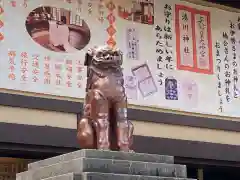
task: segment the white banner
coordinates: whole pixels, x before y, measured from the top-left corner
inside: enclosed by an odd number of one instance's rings
[[[0,88],[9,89],[76,98],[84,98],[85,94],[86,74],[86,69],[83,65],[86,50],[91,46],[107,44],[116,46],[124,52],[124,63],[125,85],[130,104],[209,114],[224,116],[240,117],[240,99],[239,95],[240,91],[239,75],[240,69],[240,14],[228,12],[215,8],[205,7],[177,0],[63,0],[0,0]]]

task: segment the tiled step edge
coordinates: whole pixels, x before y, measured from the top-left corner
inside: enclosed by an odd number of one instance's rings
[[[30,170],[22,173],[17,174],[17,180],[39,180],[50,177],[69,173],[74,172],[74,173],[91,172],[111,173],[124,174],[143,175],[160,176],[169,176],[186,178],[186,165],[168,164],[163,163],[141,162],[137,161],[119,160],[100,159],[92,158],[78,158],[80,159],[75,159],[67,162],[63,162],[49,166],[47,166],[37,169]]]
[[[81,150],[62,155],[47,159],[32,163],[28,165],[29,170],[43,167],[62,162],[84,157],[87,158],[111,159],[125,160],[138,161],[149,162],[164,163],[173,164],[174,162],[174,158],[173,156],[159,155],[153,154],[135,153],[131,153],[112,151],[106,151],[96,150],[84,149],[82,150]]]
[[[197,179],[182,178],[164,177],[145,176],[143,175],[132,175],[120,174],[104,173],[86,172],[81,174],[77,174],[71,173],[62,175],[48,178],[42,180],[195,180]]]

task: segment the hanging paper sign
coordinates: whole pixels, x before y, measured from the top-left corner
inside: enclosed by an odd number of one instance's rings
[[[127,76],[125,76],[125,78],[124,82],[126,94],[128,99],[132,99],[137,100],[138,93],[137,82],[137,78],[131,75]]]
[[[127,28],[127,34],[126,38],[127,44],[127,58],[131,60],[138,60],[139,58],[139,39],[137,30],[134,28]]]
[[[186,80],[182,83],[182,87],[181,94],[182,94],[184,103],[190,107],[196,107],[198,103],[198,87],[195,81],[190,80],[186,81]]]
[[[138,81],[138,87],[143,97],[146,97],[151,95],[157,92],[157,88],[151,73],[149,68],[147,64],[146,63],[132,69],[132,72],[136,77]]]
[[[178,89],[177,80],[175,78],[171,77],[167,77],[165,80],[165,99],[168,100],[178,100]]]

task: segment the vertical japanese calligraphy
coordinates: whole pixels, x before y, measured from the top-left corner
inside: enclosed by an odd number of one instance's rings
[[[181,5],[176,5],[175,9],[176,11],[175,17],[176,35],[177,64],[177,68],[180,70],[185,70],[200,73],[208,74],[212,74],[213,72],[212,46],[211,34],[210,27],[210,13],[207,11],[198,10],[196,9]]]
[[[76,82],[77,88],[83,88],[83,83],[82,85],[83,78],[83,74],[82,73],[84,69],[84,67],[80,60],[76,60],[76,77],[77,81]]]
[[[109,15],[108,13],[107,19],[109,23],[109,27],[107,28],[107,32],[109,36],[108,41],[107,39],[107,44],[112,47],[115,47],[116,46],[116,42],[114,36],[116,32],[115,24],[116,18],[113,12],[114,12],[115,8],[116,8],[115,4],[111,1],[109,1],[106,6],[107,6],[108,11],[109,9]]]
[[[133,28],[127,28],[126,36],[127,46],[127,58],[131,60],[138,60],[139,58],[139,39],[137,29]]]
[[[64,60],[60,59],[58,60],[57,60],[54,66],[55,66],[55,85],[59,86],[63,86],[64,85],[63,82],[64,84],[63,80],[64,82],[63,72],[64,64]]]
[[[40,68],[39,63],[39,57],[40,55],[35,54],[33,55],[32,56],[32,80],[35,84],[36,83],[40,80],[39,79]]]
[[[163,68],[164,68],[163,55],[164,51],[163,36],[162,28],[158,25],[157,24],[155,28],[156,44],[156,56],[157,54],[156,61],[157,75],[158,85],[161,86],[163,85],[164,79],[164,75]]]
[[[8,52],[9,64],[9,71],[8,78],[11,80],[16,80],[16,58],[15,60],[16,56],[16,51],[11,50],[11,51]]]
[[[194,28],[195,35],[193,36],[194,38],[196,51],[195,49],[195,55],[194,59],[196,59],[197,63],[197,67],[199,72],[202,73],[212,74],[213,72],[213,68],[212,49],[212,44],[210,28],[210,13],[206,11],[196,11],[195,15],[194,13],[194,18],[195,24],[193,30]]]
[[[29,70],[28,63],[29,65],[28,60],[28,56],[29,56],[27,52],[22,52],[21,55],[21,59],[20,72],[21,70],[20,75],[21,78],[19,79],[23,82],[29,81],[28,80],[28,72]]]
[[[224,50],[224,68],[225,90],[225,97],[227,102],[230,102],[231,98],[230,86],[232,82],[231,81],[231,67],[230,65],[231,61],[229,53],[229,44],[228,40],[229,36],[227,32],[223,32],[223,36],[224,40],[223,42]]]
[[[45,56],[44,59],[44,84],[50,85],[51,83],[51,69],[50,60],[51,60],[49,56]]]
[[[65,62],[66,74],[66,86],[69,88],[73,87],[72,86],[72,78],[73,68],[73,64],[72,60],[68,60],[68,58]]]
[[[186,70],[190,70],[194,68],[194,64],[193,55],[194,54],[193,49],[193,36],[192,14],[189,8],[176,5],[176,22],[175,20],[176,25],[176,40],[177,48],[177,68],[179,69]]]
[[[223,69],[223,63],[221,57],[221,53],[220,53],[222,49],[221,50],[221,45],[219,41],[218,40],[215,44],[216,52],[216,68],[217,84],[217,88],[219,101],[219,105],[218,110],[219,112],[223,112],[224,110],[223,103],[224,105],[223,101],[224,103],[223,97],[224,99],[223,94],[223,90],[222,90],[224,86],[224,82],[222,82],[222,80],[221,75],[223,71],[222,67]]]
[[[172,23],[173,17],[172,6],[168,4],[165,4],[164,9],[165,22],[164,29],[164,37],[165,43],[164,42],[165,53],[164,51],[165,58],[165,62],[164,60],[165,65],[165,69],[169,70],[173,70],[173,63],[172,46],[172,40],[173,34],[172,29]]]
[[[238,63],[240,62],[237,62],[237,43],[238,43],[236,39],[236,31],[237,29],[235,23],[234,24],[231,20],[230,22],[230,42],[232,53],[232,72],[233,78],[232,76],[233,88],[233,98],[238,98],[238,86],[237,88],[238,80],[238,76],[239,78],[238,71]]]
[[[163,11],[164,12],[165,22],[162,29],[158,24],[155,28],[156,40],[156,51],[157,57],[156,61],[157,71],[157,78],[159,86],[162,86],[164,82],[167,83],[166,80],[168,80],[169,79],[165,78],[165,73],[174,69],[174,65],[172,48],[173,32],[172,22],[173,18],[172,6],[168,4],[165,4]],[[168,87],[169,86],[165,86],[165,91],[167,94],[167,90],[166,87]],[[168,100],[169,98],[168,97],[166,96]],[[168,85],[170,82],[169,80]]]

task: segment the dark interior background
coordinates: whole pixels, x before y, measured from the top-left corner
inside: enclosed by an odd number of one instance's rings
[[[204,0],[206,1],[219,4],[231,7],[240,9],[240,0]]]

